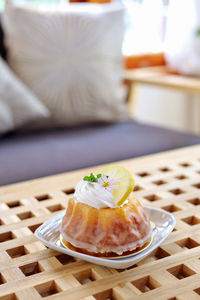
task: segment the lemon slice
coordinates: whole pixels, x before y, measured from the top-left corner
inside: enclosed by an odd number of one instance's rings
[[[119,179],[119,182],[117,182],[120,188],[118,189],[114,189],[112,193],[112,194],[115,199],[116,204],[119,206],[123,204],[126,200],[130,193],[133,191],[134,187],[134,180],[130,172],[126,169],[120,166],[114,165],[109,165],[100,170],[100,173],[102,173],[106,175],[107,176],[113,175],[113,179]]]

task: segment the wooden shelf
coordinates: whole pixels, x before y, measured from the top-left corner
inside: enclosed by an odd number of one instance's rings
[[[188,76],[184,76],[176,73],[171,72],[164,66],[160,66],[162,67],[152,67],[144,68],[129,70],[124,71],[124,76],[125,80],[127,80],[133,83],[145,84],[162,87],[167,88],[176,89],[185,92],[196,94],[200,94],[200,79],[198,78]]]

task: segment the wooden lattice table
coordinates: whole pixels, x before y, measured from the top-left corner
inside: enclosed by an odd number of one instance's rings
[[[124,270],[117,270],[91,264],[54,251],[45,247],[33,234],[36,228],[42,223],[64,208],[68,199],[73,192],[75,185],[89,170],[82,170],[8,186],[0,188],[0,299],[7,300],[68,299],[85,299],[90,300],[98,299],[102,300],[113,299],[121,300],[126,299],[179,299],[200,299],[200,145],[188,148],[120,162],[120,164],[128,168],[134,174],[136,183],[135,194],[146,206],[160,207],[174,214],[177,222],[174,230],[163,244],[148,257],[136,265]],[[95,173],[99,168],[91,168]]]

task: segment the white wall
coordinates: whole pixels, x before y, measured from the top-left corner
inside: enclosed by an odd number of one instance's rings
[[[134,112],[134,118],[142,122],[158,125],[170,128],[196,133],[200,133],[200,96],[198,100],[193,96],[188,94],[177,91],[164,88],[154,87],[150,86],[140,85],[137,93],[136,94]]]

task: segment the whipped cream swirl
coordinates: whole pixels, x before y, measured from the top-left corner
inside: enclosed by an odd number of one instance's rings
[[[115,208],[117,207],[115,200],[112,194],[112,191],[105,188],[100,184],[97,182],[90,182],[82,180],[77,184],[74,196],[76,200],[77,201],[93,207],[97,209],[106,208],[106,207]]]

